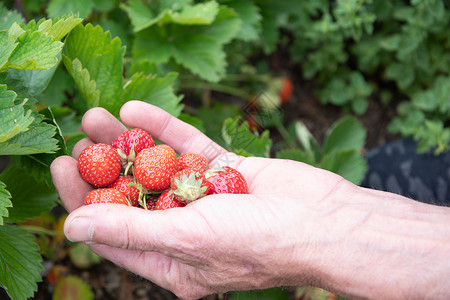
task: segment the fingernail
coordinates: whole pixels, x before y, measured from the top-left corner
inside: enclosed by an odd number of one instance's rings
[[[93,222],[88,218],[74,218],[69,225],[65,233],[66,237],[73,242],[91,242],[94,234],[95,226]]]

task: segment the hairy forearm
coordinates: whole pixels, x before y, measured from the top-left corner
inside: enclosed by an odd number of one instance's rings
[[[317,238],[321,241],[316,244],[315,254],[312,268],[318,285],[324,288],[352,298],[403,299],[424,298],[441,299],[450,297],[450,285],[446,282],[450,275],[450,208],[423,204],[394,194],[353,187],[347,187],[342,189],[322,212],[324,227],[319,231],[322,236]]]

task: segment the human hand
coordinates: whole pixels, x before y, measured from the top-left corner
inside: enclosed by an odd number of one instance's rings
[[[83,206],[85,196],[93,188],[81,178],[77,168],[77,158],[83,149],[91,143],[110,143],[127,128],[102,108],[94,108],[87,112],[82,121],[83,130],[89,138],[81,141],[75,146],[71,157],[59,157],[51,165],[52,179],[66,208],[70,213],[63,228],[69,240],[85,242],[99,255],[173,292],[182,299],[194,299],[213,293],[235,290],[257,289],[285,285],[314,284],[314,269],[310,264],[316,254],[315,244],[322,228],[319,223],[324,209],[338,192],[352,190],[354,186],[337,175],[305,164],[293,161],[252,157],[246,158],[227,152],[195,128],[173,117],[159,108],[137,101],[131,101],[124,105],[120,114],[122,122],[130,128],[142,128],[155,138],[171,146],[179,153],[201,153],[206,156],[211,166],[227,164],[241,172],[248,182],[249,194],[243,195],[220,194],[207,196],[182,208],[175,208],[164,211],[148,211],[132,207],[99,204]]]

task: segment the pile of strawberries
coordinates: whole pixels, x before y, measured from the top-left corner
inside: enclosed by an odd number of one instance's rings
[[[125,132],[115,139],[111,145],[102,143],[94,144],[87,147],[81,152],[78,161],[78,169],[83,179],[96,188],[86,196],[85,205],[97,203],[111,203],[122,204],[139,207],[150,210],[163,210],[176,207],[182,207],[191,202],[210,194],[226,193],[241,194],[248,193],[247,183],[241,173],[230,167],[210,168],[205,157],[195,153],[184,153],[179,155],[169,146],[164,144],[156,145],[152,137],[145,130],[134,128]]]

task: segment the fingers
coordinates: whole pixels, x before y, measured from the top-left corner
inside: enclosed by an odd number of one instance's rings
[[[123,132],[128,129],[116,118],[106,110],[100,107],[96,107],[91,109],[87,111],[83,117],[82,122],[82,126],[83,130],[91,140],[95,143],[103,143],[110,144]]]
[[[145,252],[138,250],[132,250],[116,248],[107,245],[99,244],[90,244],[91,249],[97,254],[119,266],[127,269],[132,272],[145,278],[166,289],[170,290],[182,299],[198,299],[206,295],[213,293],[213,291],[204,287],[196,281],[195,268],[187,265],[182,265],[168,257],[156,252]]]
[[[128,101],[122,108],[120,113],[121,119],[128,127],[138,127],[144,129],[153,137],[169,145],[174,148],[177,153],[185,153],[189,152],[202,154],[210,161],[226,151],[213,141],[194,127],[174,117],[165,111],[155,106],[139,101]]]
[[[119,248],[148,251],[156,251],[176,258],[186,263],[192,263],[194,259],[192,255],[194,251],[182,249],[180,245],[198,244],[208,236],[207,227],[202,219],[197,217],[187,208],[153,212],[134,207],[127,207],[122,205],[106,204],[95,204],[81,207],[69,215],[65,222],[64,231],[68,239],[75,242],[93,242]]]
[[[85,196],[92,190],[92,186],[83,180],[78,170],[77,162],[74,158],[66,156],[60,156],[53,161],[50,167],[51,174],[53,182],[66,209],[70,212],[83,205]]]

